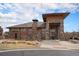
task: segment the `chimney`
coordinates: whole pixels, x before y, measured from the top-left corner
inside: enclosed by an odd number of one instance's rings
[[[38,21],[37,19],[33,19],[32,21],[33,21],[32,25],[32,29],[33,33],[32,31],[33,36],[32,34],[33,38],[31,39],[36,40],[37,40],[37,27],[38,23],[37,25]]]
[[[38,22],[38,20],[36,19],[31,20],[34,22]]]

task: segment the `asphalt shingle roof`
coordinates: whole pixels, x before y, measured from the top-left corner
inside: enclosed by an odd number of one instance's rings
[[[33,22],[28,22],[30,23],[27,23],[16,25],[8,27],[6,28],[15,28],[18,27],[16,28],[21,27],[32,27]],[[44,22],[38,22],[37,25],[38,23],[37,27],[44,27]]]

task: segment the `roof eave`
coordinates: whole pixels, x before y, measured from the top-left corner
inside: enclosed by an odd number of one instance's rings
[[[46,18],[48,15],[52,15],[53,17],[54,14],[59,15],[63,15],[64,19],[71,13],[68,12],[66,13],[52,13],[42,14],[42,15],[44,22],[46,22]]]

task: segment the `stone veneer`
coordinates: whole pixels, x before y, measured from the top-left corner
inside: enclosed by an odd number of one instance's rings
[[[40,25],[41,28],[38,29],[37,25],[38,25],[38,20],[35,19],[33,19],[33,22],[31,28],[29,28],[26,26],[26,27],[13,27],[13,28],[11,27],[9,28],[9,37],[13,39],[26,39],[26,40],[31,40],[32,39],[32,40],[43,40],[46,39],[46,40],[50,40],[50,39],[61,39],[61,40],[64,40],[64,18],[68,15],[68,13],[60,13],[60,14],[59,13],[54,15],[54,14],[45,14],[46,16],[43,16],[43,20],[45,21],[43,22],[44,24],[43,25],[45,25],[43,29]],[[51,26],[53,27],[51,28]],[[52,25],[49,24],[52,24]],[[53,35],[55,35],[53,36]],[[56,36],[54,37],[54,36]],[[67,14],[67,15],[66,14]],[[52,37],[52,38],[51,38]]]

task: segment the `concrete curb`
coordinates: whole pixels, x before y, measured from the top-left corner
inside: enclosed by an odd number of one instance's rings
[[[1,52],[7,52],[14,51],[18,51],[29,50],[75,50],[73,49],[49,49],[45,48],[47,49],[43,48],[45,49],[18,49],[8,50],[0,51]]]

